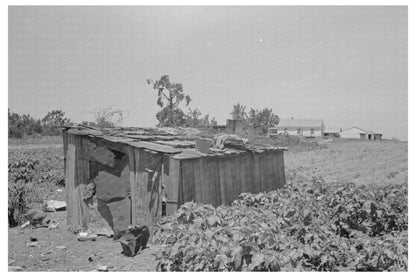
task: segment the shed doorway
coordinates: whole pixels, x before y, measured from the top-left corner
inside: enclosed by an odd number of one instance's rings
[[[95,185],[96,206],[96,210],[102,218],[106,221],[113,231],[115,239],[119,236],[120,232],[127,229],[131,223],[131,208],[130,185],[129,181],[130,175],[129,163],[127,155],[123,155],[115,167],[110,167],[97,162],[91,161],[90,166],[91,179]],[[101,221],[101,226],[96,227],[105,228],[104,224]]]

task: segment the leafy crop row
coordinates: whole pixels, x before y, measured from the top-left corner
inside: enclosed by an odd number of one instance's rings
[[[15,183],[21,181],[25,183],[43,183],[48,182],[57,185],[64,186],[64,179],[62,149],[46,148],[44,149],[39,149],[19,150],[9,151],[9,157],[8,172],[9,182]]]
[[[9,150],[8,179],[8,208],[9,226],[13,227],[23,222],[24,218],[24,213],[35,203],[42,203],[42,198],[56,190],[56,186],[64,186],[65,182],[63,167],[62,149],[56,148],[46,148],[42,149],[27,149]]]
[[[247,193],[242,194],[229,206],[214,207],[190,202],[183,205],[175,215],[164,218],[159,222],[153,239],[163,245],[158,270],[163,271],[383,271],[407,271],[407,185],[391,185],[373,189],[353,184],[326,184],[321,181],[314,180],[313,182],[303,182],[296,185],[289,185],[280,190],[255,195]]]

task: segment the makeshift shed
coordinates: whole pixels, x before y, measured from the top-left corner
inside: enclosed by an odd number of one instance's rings
[[[134,224],[151,226],[161,215],[161,200],[162,184],[167,197],[167,214],[173,214],[184,202],[193,201],[217,206],[230,203],[242,192],[256,193],[276,189],[283,186],[285,182],[283,148],[248,144],[236,147],[227,146],[222,149],[211,147],[207,153],[201,153],[195,149],[196,133],[188,133],[184,130],[153,128],[117,128],[95,129],[84,126],[66,126],[63,132],[65,159],[65,167],[67,202],[67,219],[69,227],[74,230],[85,230],[98,233],[97,230],[112,229],[116,237],[129,226]]]

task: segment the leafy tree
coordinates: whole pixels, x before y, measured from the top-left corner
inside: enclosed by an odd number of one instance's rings
[[[61,110],[55,110],[48,112],[48,114],[42,119],[43,133],[47,135],[60,135],[62,130],[56,127],[70,124],[70,120],[69,119],[65,117],[65,113]]]
[[[41,121],[35,119],[28,114],[24,114],[20,116],[20,115],[16,113],[12,113],[8,110],[8,137],[20,138],[26,135],[42,134],[42,130]]]
[[[165,127],[172,126],[170,127],[177,126],[184,126],[186,122],[186,116],[184,112],[179,108],[176,108],[170,109],[170,107],[163,107],[156,115],[156,117],[159,122],[159,126]]]
[[[237,105],[233,105],[233,109],[231,113],[231,116],[233,120],[246,120],[247,115],[245,110],[246,108],[246,106],[244,106],[239,103],[235,104]]]
[[[171,82],[168,75],[163,75],[159,80],[155,81],[147,78],[147,83],[153,86],[153,88],[157,93],[157,105],[162,108],[157,114],[157,118],[160,126],[170,126],[170,127],[183,125],[186,121],[184,112],[179,108],[180,103],[185,100],[186,106],[188,106],[191,100],[190,96],[183,93],[183,88],[182,84],[178,83]]]
[[[265,134],[270,126],[271,127],[278,124],[280,120],[280,118],[272,112],[272,109],[264,108],[263,110],[259,110],[251,108],[249,112],[248,118],[248,122],[253,125],[253,127],[257,128],[260,127]]]
[[[9,137],[20,138],[23,136],[24,131],[23,122],[20,115],[16,113],[12,113],[11,114],[10,109],[8,109],[8,135]]]

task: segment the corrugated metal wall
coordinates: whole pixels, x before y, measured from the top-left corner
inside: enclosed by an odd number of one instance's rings
[[[179,205],[189,201],[193,201],[218,206],[222,204],[230,204],[241,192],[250,192],[255,193],[273,190],[282,187],[285,182],[283,151],[279,150],[274,150],[261,153],[248,153],[224,156],[220,157],[192,159],[181,160],[181,172],[179,190],[180,196],[178,202]]]

